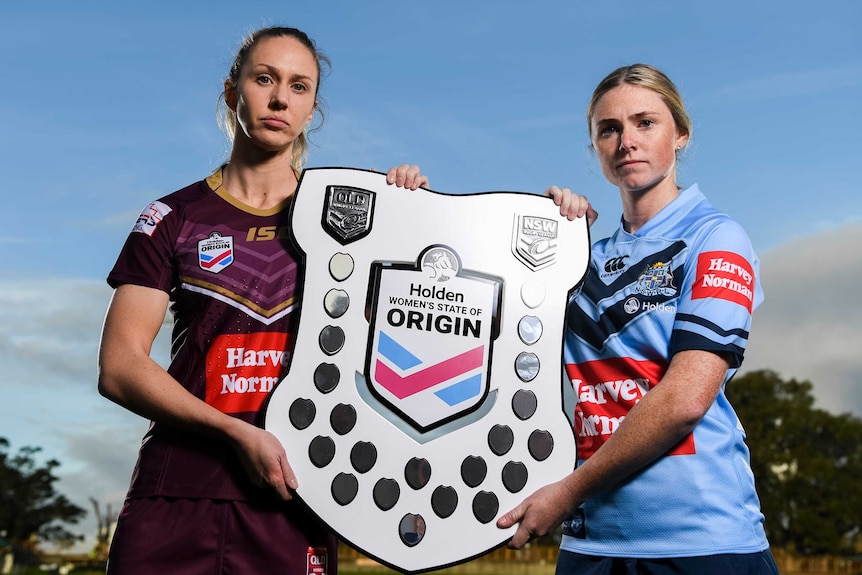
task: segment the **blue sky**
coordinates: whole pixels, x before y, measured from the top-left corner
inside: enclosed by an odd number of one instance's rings
[[[693,142],[677,176],[683,186],[697,182],[713,203],[743,223],[761,257],[766,301],[757,313],[744,369],[771,368],[785,377],[812,380],[819,407],[862,415],[862,313],[855,304],[862,272],[862,185],[856,171],[862,166],[860,96],[862,85],[862,3],[852,0],[799,1],[647,2],[379,1],[112,2],[35,0],[0,6],[0,168],[4,208],[0,212],[0,359],[5,370],[0,382],[0,432],[15,448],[34,444],[62,462],[60,490],[86,509],[90,495],[119,508],[146,423],[99,397],[95,388],[95,359],[101,321],[111,293],[103,281],[139,211],[150,201],[205,176],[227,157],[227,145],[215,122],[216,98],[241,37],[261,25],[292,25],[307,31],[334,63],[320,90],[326,104],[326,125],[312,137],[310,165],[384,168],[403,161],[421,165],[435,191],[455,193],[507,190],[539,193],[552,184],[564,185],[588,196],[601,215],[592,237],[606,236],[619,221],[619,193],[604,180],[588,146],[584,109],[595,84],[613,68],[636,61],[658,65],[678,84],[694,121]],[[156,355],[167,357],[167,340],[159,338]],[[92,518],[79,529],[89,535]]]

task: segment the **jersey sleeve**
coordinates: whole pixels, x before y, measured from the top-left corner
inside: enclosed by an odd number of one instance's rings
[[[138,217],[123,247],[113,268],[107,278],[108,285],[115,288],[123,284],[130,284],[158,289],[170,293],[174,271],[174,262],[173,251],[175,231],[179,226],[180,214],[162,199],[149,204]]]
[[[759,278],[759,261],[745,232],[739,224],[729,219],[723,219],[712,230],[691,246],[692,252],[685,270],[680,299],[670,343],[669,355],[686,350],[702,350],[725,354],[730,358],[730,368],[739,368],[747,344],[753,311],[763,299]]]

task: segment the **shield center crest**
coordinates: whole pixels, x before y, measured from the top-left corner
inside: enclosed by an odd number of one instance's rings
[[[488,395],[490,368],[493,345],[499,334],[499,315],[503,279],[463,269],[459,255],[452,249],[443,245],[434,245],[425,249],[414,262],[376,262],[372,264],[370,298],[371,320],[365,374],[371,392],[385,405],[418,431],[424,432],[466,415],[479,408]]]

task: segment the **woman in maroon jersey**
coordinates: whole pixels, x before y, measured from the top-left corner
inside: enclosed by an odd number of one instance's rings
[[[290,494],[298,483],[279,441],[262,427],[263,406],[273,381],[284,375],[296,325],[296,311],[301,294],[299,256],[285,240],[289,208],[307,152],[306,129],[319,110],[318,85],[326,59],[304,33],[294,28],[271,27],[258,30],[243,41],[224,85],[225,124],[233,143],[229,161],[206,178],[151,203],[139,217],[107,281],[115,290],[105,320],[99,357],[99,391],[110,400],[152,421],[143,442],[111,548],[107,572],[124,574],[263,573],[335,573],[336,541]],[[169,304],[174,318],[171,364],[166,371],[150,358],[150,351]],[[388,170],[387,182],[414,190],[429,183],[416,166],[404,164]],[[259,383],[240,388],[226,383],[238,381]]]

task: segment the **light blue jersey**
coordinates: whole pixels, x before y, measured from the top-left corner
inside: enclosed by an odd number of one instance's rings
[[[763,299],[758,277],[759,262],[743,229],[725,214],[718,212],[693,185],[632,235],[621,229],[593,246],[590,274],[570,306],[564,360],[578,400],[574,414],[580,461],[587,459],[601,447],[641,397],[660,382],[674,354],[687,349],[720,352],[731,359],[725,385],[741,363],[751,323],[751,312]],[[693,432],[663,456],[620,485],[584,503],[583,531],[563,538],[561,549],[585,554],[618,557],[677,557],[731,553],[755,553],[768,548],[743,430],[724,393],[724,384],[717,398]]]

